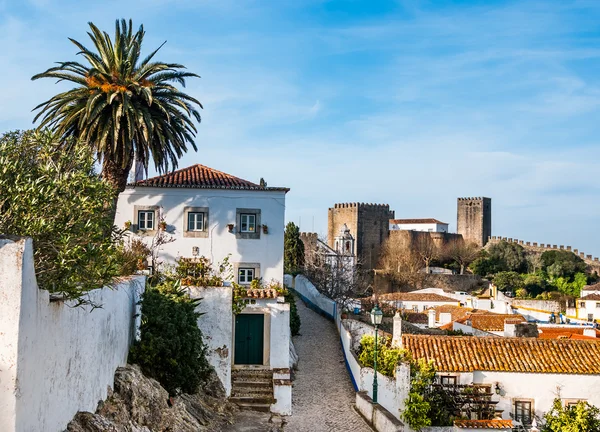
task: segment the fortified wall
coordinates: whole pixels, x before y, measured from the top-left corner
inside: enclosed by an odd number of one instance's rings
[[[571,252],[580,257],[589,266],[591,270],[600,274],[600,258],[573,248],[570,246],[532,242],[520,240],[520,239],[495,236],[491,236],[489,239],[488,244],[497,244],[504,241],[521,245],[527,250],[536,253],[542,253],[549,250],[563,250]]]

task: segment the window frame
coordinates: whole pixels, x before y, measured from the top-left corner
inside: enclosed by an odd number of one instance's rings
[[[261,235],[261,209],[241,208],[236,208],[236,227],[235,234],[237,239],[260,239]],[[242,216],[254,216],[254,225],[255,231],[242,231]]]
[[[514,420],[521,422],[525,426],[531,425],[533,419],[534,411],[533,400],[529,399],[516,399],[513,401],[514,413]],[[528,406],[528,412],[529,410],[527,421],[524,420],[523,412],[524,413],[523,407]],[[519,415],[518,410],[518,405],[521,405],[521,415]]]
[[[256,279],[255,274],[255,268],[251,267],[239,267],[237,271],[237,276],[238,284],[243,285],[250,285],[252,281],[252,280]],[[244,281],[241,280],[241,273],[245,271]],[[249,280],[249,274],[251,271],[251,277]]]
[[[241,213],[240,216],[240,232],[243,233],[255,233],[257,230],[256,218],[256,214],[250,213]],[[246,229],[244,231],[244,224],[246,225]],[[250,223],[250,218],[252,218],[252,223]],[[244,222],[244,218],[246,218],[246,222]],[[252,225],[253,229],[249,229]]]
[[[188,232],[198,232],[205,231],[205,212],[187,212]],[[198,222],[200,222],[200,228],[198,228]],[[199,215],[201,220],[198,220]]]
[[[156,214],[155,210],[138,210],[138,230],[151,231],[155,230]],[[143,221],[144,227],[142,227],[142,215],[143,217]],[[151,214],[151,218],[149,220],[148,218]],[[151,227],[147,226],[151,223]]]
[[[133,212],[133,218],[132,231],[136,233],[141,236],[149,236],[153,235],[157,229],[159,221],[160,215],[161,217],[160,206],[156,205],[134,205]],[[142,212],[144,213],[153,212],[153,229],[145,228],[140,228],[139,223],[139,216]],[[146,227],[146,218],[144,224]]]
[[[183,221],[183,237],[198,238],[207,238],[209,235],[209,230],[210,216],[208,207],[193,207],[189,206],[184,208]],[[203,213],[203,230],[190,230],[189,221],[190,216],[189,215],[195,213]]]
[[[457,377],[453,375],[440,375],[440,385],[443,387],[447,387],[451,386],[455,387],[457,384]],[[444,382],[445,380],[450,381],[452,382]]]

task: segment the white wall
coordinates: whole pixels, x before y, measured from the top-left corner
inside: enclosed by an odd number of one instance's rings
[[[459,302],[458,300],[442,301],[423,301],[401,300],[388,300],[380,298],[379,300],[381,303],[385,303],[396,308],[419,312],[424,312],[430,308],[445,305],[460,306]]]
[[[260,263],[260,274],[264,281],[276,280],[283,282],[283,246],[285,206],[285,193],[278,191],[213,190],[207,189],[177,188],[129,187],[119,195],[115,224],[122,228],[126,221],[134,221],[134,205],[143,206],[161,206],[168,230],[177,240],[162,247],[161,258],[172,264],[178,256],[192,257],[192,247],[197,246],[201,255],[211,259],[212,263],[219,263],[231,253],[230,262]],[[261,224],[268,225],[268,235],[260,231],[260,239],[237,239],[235,234],[228,231],[227,224],[236,224],[236,208],[261,209]],[[185,207],[208,207],[208,238],[195,238],[183,237]],[[152,237],[142,237],[149,243]]]
[[[32,241],[26,239],[15,242],[0,239],[0,430],[4,432],[62,431],[78,411],[95,411],[99,401],[107,398],[107,386],[113,386],[115,369],[126,364],[129,348],[139,327],[139,307],[137,303],[144,288],[144,277],[123,279],[116,287],[95,290],[89,293],[90,300],[103,306],[93,310],[89,307],[74,307],[72,302],[50,302],[48,292],[37,288],[34,271]]]
[[[294,279],[293,288],[302,298],[306,302],[318,309],[326,315],[333,319],[336,315],[337,306],[335,302],[331,299],[318,292],[318,291],[310,281],[304,275],[297,275]]]
[[[448,224],[426,223],[402,223],[402,224],[390,222],[390,230],[411,230],[415,231],[436,232],[448,232]]]
[[[188,291],[191,298],[201,298],[197,311],[203,314],[198,319],[198,327],[202,330],[204,342],[207,346],[207,359],[214,368],[225,389],[226,395],[231,396],[231,376],[233,332],[232,291],[231,287],[189,287]]]
[[[510,414],[514,412],[514,398],[533,399],[535,414],[539,416],[550,410],[558,388],[560,387],[561,399],[586,399],[591,405],[600,406],[600,375],[545,374],[492,372],[477,372],[472,373],[472,382],[478,384],[490,384],[494,386],[496,382],[500,382],[501,396],[494,396],[494,400],[500,400],[496,408],[503,411],[503,419],[511,419]]]

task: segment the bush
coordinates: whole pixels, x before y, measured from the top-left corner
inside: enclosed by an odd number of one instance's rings
[[[583,260],[572,252],[563,250],[549,250],[541,254],[542,269],[547,272],[549,276],[553,278],[564,277],[568,279],[574,277],[576,273],[585,273],[587,266]]]
[[[202,339],[202,333],[197,324],[200,313],[195,311],[200,299],[191,299],[178,281],[168,281],[156,287],[148,286],[141,301],[142,311],[141,338],[131,348],[129,362],[138,364],[146,375],[156,379],[172,396],[181,392],[195,393],[203,380],[207,377],[210,367],[205,356],[206,348]]]
[[[290,304],[290,322],[291,336],[295,336],[300,334],[301,321],[297,309],[296,302],[296,298],[291,292],[287,292],[285,296],[285,301]]]
[[[395,375],[396,368],[399,363],[410,359],[410,355],[408,351],[403,349],[393,348],[389,347],[389,339],[378,336],[377,353],[377,369],[379,373],[391,377]],[[365,335],[361,338],[359,352],[359,362],[365,367],[374,367],[375,354],[374,352],[375,336]]]
[[[523,286],[523,280],[519,274],[515,272],[509,271],[511,272],[500,272],[495,275],[493,279],[494,283],[500,291],[504,291],[508,290],[513,291]]]
[[[148,260],[150,257],[152,252],[148,246],[143,241],[134,238],[127,244],[122,244],[120,250],[121,259],[120,260],[120,269],[119,273],[124,276],[133,274],[140,270],[145,270],[148,265]]]
[[[109,285],[120,272],[120,258],[116,242],[118,235],[113,226],[112,213],[114,189],[94,172],[95,158],[85,144],[73,143],[69,153],[59,150],[60,142],[49,132],[8,132],[0,137],[0,233],[28,236],[33,239],[35,267],[38,285],[42,288],[54,292],[64,293],[66,297],[84,302],[81,298],[87,291]]]

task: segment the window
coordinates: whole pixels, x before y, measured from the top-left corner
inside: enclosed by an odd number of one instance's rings
[[[245,233],[252,233],[256,232],[256,215],[254,214],[241,214],[240,217],[240,232]]]
[[[440,382],[442,386],[456,386],[456,382],[457,380],[456,376],[441,376],[440,378]]]
[[[524,425],[530,425],[532,420],[532,402],[523,400],[515,400],[515,414],[514,419],[520,422]]]
[[[205,214],[201,212],[188,212],[188,231],[204,231],[205,229],[204,220],[205,222]]]
[[[239,268],[238,273],[238,283],[243,284],[250,284],[251,282],[254,278],[254,268]]]
[[[597,302],[596,304],[596,308],[600,308],[600,303]]]
[[[138,229],[143,230],[154,230],[154,215],[155,215],[154,211],[148,211],[142,210],[138,212]]]
[[[585,307],[585,302],[580,302],[580,308],[585,308],[586,306]]]
[[[413,307],[412,305],[412,309],[414,312],[418,312],[418,305],[414,305]]]

